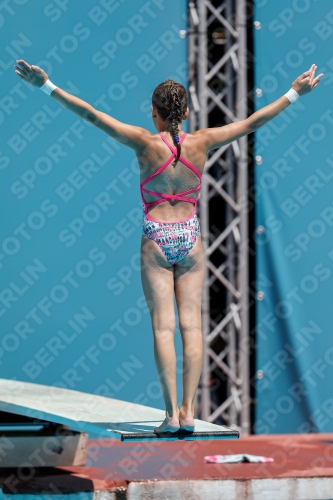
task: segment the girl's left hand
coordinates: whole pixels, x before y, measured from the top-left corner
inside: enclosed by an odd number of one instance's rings
[[[291,88],[292,88],[298,92],[299,96],[302,96],[312,91],[320,82],[320,79],[324,76],[323,72],[316,77],[314,77],[317,67],[315,64],[312,64],[309,70],[305,72],[301,75],[291,84]]]
[[[22,79],[28,83],[36,87],[40,87],[48,80],[48,76],[44,70],[39,67],[34,65],[30,66],[28,63],[23,60],[15,60],[19,65],[14,65],[16,74]]]

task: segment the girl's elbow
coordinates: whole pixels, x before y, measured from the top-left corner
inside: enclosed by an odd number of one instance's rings
[[[261,120],[256,120],[254,121],[249,123],[249,133],[253,132],[260,128],[261,126],[265,124],[265,121]]]
[[[95,111],[89,110],[85,110],[82,116],[82,118],[83,118],[90,123],[96,126],[100,123],[100,120],[97,113]]]
[[[256,124],[255,120],[252,120],[251,117],[249,117],[240,122],[242,126],[242,135],[245,135],[250,133],[254,130],[255,122]]]

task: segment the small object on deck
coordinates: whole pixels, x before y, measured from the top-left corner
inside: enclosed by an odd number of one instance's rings
[[[232,454],[230,455],[221,455],[205,456],[204,459],[205,463],[214,463],[218,464],[227,463],[241,463],[245,462],[254,463],[261,463],[274,462],[274,459],[269,457],[259,456],[247,454]]]

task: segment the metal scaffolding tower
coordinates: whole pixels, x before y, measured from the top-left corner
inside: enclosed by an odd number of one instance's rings
[[[206,262],[202,309],[204,348],[203,368],[195,405],[197,417],[210,422],[221,421],[227,425],[237,429],[245,436],[250,431],[250,405],[248,289],[248,161],[247,137],[243,137],[212,152],[206,163],[199,206],[202,241]],[[249,14],[245,0],[198,0],[189,2],[188,46],[189,54],[190,131],[217,125],[216,121],[217,111],[221,125],[247,118],[247,21]],[[217,401],[212,388],[213,374],[217,368],[224,375],[223,380],[225,397],[223,402]],[[224,292],[219,314],[211,306],[214,287]],[[218,233],[213,223],[212,204],[213,200],[215,212],[217,206],[222,218],[222,227]],[[214,51],[218,46],[218,57]]]

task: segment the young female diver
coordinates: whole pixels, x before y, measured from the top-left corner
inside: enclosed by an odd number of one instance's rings
[[[323,74],[314,77],[317,66],[313,65],[293,82],[289,91],[275,101],[252,114],[247,119],[219,127],[199,130],[187,135],[182,129],[182,121],[188,118],[187,93],[183,86],[169,79],[157,86],[152,94],[152,117],[157,135],[143,128],[123,123],[52,84],[43,70],[22,60],[16,60],[15,71],[20,78],[34,86],[39,87],[65,108],[91,123],[121,143],[133,149],[140,165],[140,187],[143,206],[143,232],[141,244],[141,274],[143,290],[150,311],[154,338],[154,357],[166,407],[166,416],[161,425],[155,428],[155,433],[174,432],[180,429],[194,431],[194,410],[193,403],[201,372],[203,343],[201,325],[201,303],[204,272],[204,258],[201,241],[199,224],[196,214],[196,204],[199,197],[202,176],[208,152],[227,144],[256,130],[278,115],[297,98],[310,92],[318,85]],[[174,306],[174,293],[179,315],[179,325],[183,343],[183,400],[179,409],[177,404],[176,385],[176,359],[174,345],[174,334],[176,326]]]

